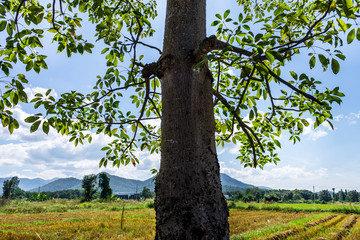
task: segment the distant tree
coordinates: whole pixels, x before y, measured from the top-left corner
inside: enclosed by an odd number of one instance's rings
[[[106,200],[110,200],[111,198],[112,193],[112,189],[110,187],[110,179],[106,173],[100,173],[99,176],[99,187],[101,188],[100,197],[101,199]]]
[[[286,202],[289,201],[293,200],[293,193],[292,192],[288,192],[284,194],[282,198],[282,201]]]
[[[90,174],[92,175],[86,175],[83,177],[82,184],[82,189],[83,187],[85,192],[84,197],[84,201],[91,201],[93,197],[96,192],[96,188],[95,190],[96,184],[96,180],[97,176],[94,174]]]
[[[4,181],[3,184],[3,199],[11,199],[13,197],[14,193],[18,187],[20,181],[16,175],[15,177],[13,177],[9,180]]]
[[[10,194],[11,184],[10,180],[5,180],[3,183],[3,193],[2,198],[4,199],[8,199],[10,198]]]
[[[338,192],[337,196],[338,194],[338,200],[341,201],[345,201],[346,200],[346,196],[343,190],[342,189]]]
[[[258,191],[254,194],[256,195],[254,196],[256,201],[259,202],[260,202],[261,198],[261,193],[262,192]]]
[[[252,194],[249,194],[245,195],[242,199],[242,201],[246,203],[249,202],[254,201],[254,196]]]
[[[146,187],[145,186],[140,194],[141,197],[145,199],[153,198],[155,195],[149,188]]]
[[[300,191],[296,189],[293,191],[293,200],[301,200],[302,199],[302,195]]]
[[[265,201],[268,202],[277,202],[281,199],[280,198],[276,193],[269,193],[271,194],[266,194],[264,198]]]
[[[321,201],[328,202],[332,200],[332,198],[330,192],[327,190],[323,190],[319,192],[319,198]]]
[[[358,202],[359,200],[359,193],[355,190],[351,190],[353,191],[349,191],[347,197],[347,201],[352,202]]]
[[[238,191],[240,192],[237,192],[234,198],[236,200],[241,200],[243,197],[244,196],[242,192]]]
[[[313,199],[314,195],[312,191],[306,190],[299,190],[301,195],[303,199],[308,200],[309,200]]]
[[[42,192],[40,193],[50,196],[51,198],[64,199],[78,199],[84,196],[84,192],[83,190],[75,189],[70,189],[66,190],[62,190],[53,192],[54,191],[49,192],[51,191]],[[30,193],[30,195],[28,197],[32,195]]]

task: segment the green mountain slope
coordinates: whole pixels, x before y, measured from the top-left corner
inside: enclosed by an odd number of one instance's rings
[[[23,189],[37,192],[40,186],[40,191],[57,191],[71,189],[82,189],[81,185],[82,179],[70,177],[71,178],[64,178],[48,180],[40,179],[41,178],[32,179],[20,178],[20,182],[19,186]],[[110,186],[112,189],[114,194],[132,194],[136,192],[141,192],[144,187],[150,188],[151,191],[154,191],[154,185],[153,178],[150,178],[144,181],[124,178],[113,175],[107,174],[110,179]],[[227,175],[222,173],[221,175],[221,179],[223,187],[223,191],[240,191],[245,189],[254,187],[254,185],[247,184],[237,180]],[[2,182],[10,178],[0,178],[0,182],[1,186],[2,186]],[[0,195],[2,192],[2,188],[0,190]],[[265,187],[259,187],[262,188],[267,188]]]

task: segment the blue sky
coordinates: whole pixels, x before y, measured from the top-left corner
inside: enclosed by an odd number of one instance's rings
[[[341,106],[334,106],[333,114],[335,130],[331,130],[326,124],[316,129],[306,128],[300,143],[293,145],[285,134],[281,137],[282,149],[278,152],[281,160],[276,166],[271,164],[265,166],[264,170],[244,168],[236,158],[238,146],[230,145],[218,149],[221,171],[241,181],[251,184],[275,188],[296,189],[312,189],[314,185],[316,190],[336,188],[336,190],[345,189],[355,189],[360,190],[360,163],[359,159],[360,135],[360,97],[358,93],[360,88],[360,58],[357,50],[360,49],[360,43],[356,42],[342,49],[348,59],[342,63],[340,72],[337,76],[330,72],[310,71],[306,58],[302,56],[296,58],[287,68],[310,73],[330,87],[339,86],[346,95]],[[0,129],[0,177],[14,176],[34,178],[39,177],[47,179],[58,177],[81,177],[86,174],[95,173],[105,170],[97,168],[99,161],[103,155],[100,149],[106,144],[107,138],[100,135],[94,135],[93,143],[75,148],[72,143],[68,143],[68,138],[59,135],[52,131],[47,135],[40,132],[30,134],[29,125],[22,122],[19,130],[11,135],[4,129]],[[31,84],[28,89],[29,94],[49,88],[54,89],[54,94],[60,94],[65,91],[74,90],[90,91],[96,76],[104,73],[104,62],[102,56],[94,55],[75,56],[70,59],[63,54],[55,54],[50,45],[45,50],[49,56],[48,61],[49,71],[44,71],[39,75],[30,73]],[[140,164],[136,167],[131,166],[116,168],[108,167],[105,171],[118,176],[143,180],[151,177],[150,169],[159,167],[160,155],[149,155],[139,151]],[[227,0],[219,4],[214,0],[210,0],[208,4],[208,10],[209,26],[215,13],[222,13],[227,9],[237,12],[233,1]],[[165,7],[164,0],[160,0],[159,5],[159,18],[154,22],[154,26],[158,29],[155,37],[148,42],[161,48]],[[22,105],[14,110],[16,117],[24,119],[30,112],[36,112],[29,106]],[[208,35],[213,34],[214,29],[208,28]],[[21,66],[18,71],[24,71]]]

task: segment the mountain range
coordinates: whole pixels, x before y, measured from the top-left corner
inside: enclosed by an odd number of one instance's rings
[[[57,178],[46,180],[39,178],[32,179],[24,178],[19,178],[20,182],[19,187],[24,190],[37,192],[38,191],[57,191],[72,189],[82,189],[81,184],[82,180],[76,178],[71,177],[67,178]],[[124,178],[113,175],[107,174],[110,179],[110,186],[112,189],[114,194],[132,194],[136,192],[140,192],[145,186],[151,190],[154,191],[154,185],[153,178],[150,178],[144,181]],[[223,191],[241,191],[247,188],[252,188],[256,186],[247,184],[237,180],[221,172],[221,177],[222,187]],[[1,186],[2,186],[4,181],[11,178],[0,178],[0,182]],[[258,187],[265,190],[270,188],[264,187]],[[2,194],[2,187],[0,189],[0,194]]]

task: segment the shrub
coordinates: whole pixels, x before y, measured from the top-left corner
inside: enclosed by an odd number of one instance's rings
[[[235,209],[236,207],[236,206],[235,202],[231,201],[229,202],[228,203],[228,208],[231,209]]]
[[[149,201],[146,205],[147,208],[154,208],[154,203],[152,200],[150,203]]]

